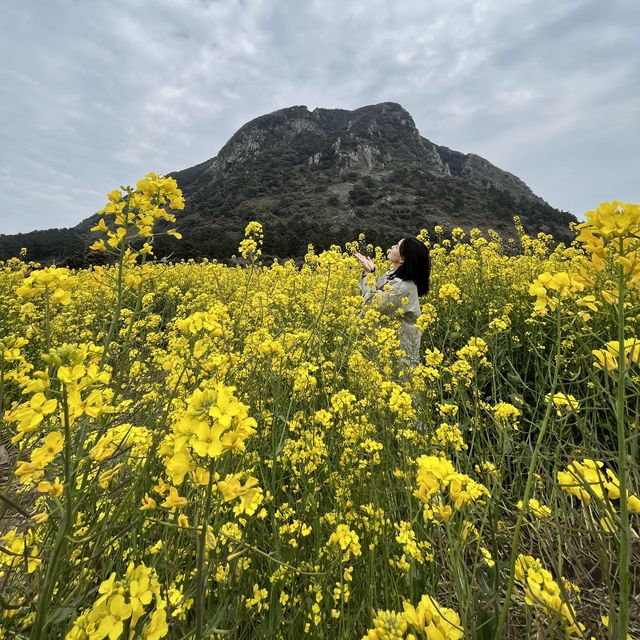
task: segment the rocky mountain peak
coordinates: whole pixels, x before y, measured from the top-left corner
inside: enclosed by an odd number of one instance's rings
[[[397,103],[386,102],[353,110],[316,108],[310,112],[306,106],[289,107],[255,118],[239,129],[209,163],[207,173],[211,179],[218,180],[236,172],[249,170],[257,162],[284,162],[323,169],[334,168],[342,173],[354,170],[366,172],[385,169],[388,164],[399,161],[424,163],[427,168],[444,175],[448,172],[433,144],[422,138],[410,114]]]

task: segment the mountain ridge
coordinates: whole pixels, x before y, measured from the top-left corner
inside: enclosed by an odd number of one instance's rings
[[[383,244],[432,226],[494,229],[511,238],[515,233],[511,217],[519,213],[527,231],[552,233],[558,241],[569,241],[572,236],[567,225],[576,218],[551,206],[529,188],[523,180],[474,153],[463,153],[434,143],[420,134],[411,115],[398,103],[386,102],[353,110],[316,108],[311,111],[303,104],[284,108],[256,117],[238,129],[214,156],[192,167],[166,174],[176,179],[185,196],[186,206],[177,221],[185,240],[179,243],[160,235],[156,241],[157,255],[177,258],[202,257],[225,259],[234,254],[247,220],[259,219],[265,227],[265,254],[282,257],[302,256],[309,242],[321,250],[335,243],[341,244],[363,232],[374,243]],[[67,231],[75,250],[96,220],[95,214]],[[0,258],[7,258],[7,239],[15,236],[0,236]],[[22,240],[27,246],[30,234],[22,234]]]

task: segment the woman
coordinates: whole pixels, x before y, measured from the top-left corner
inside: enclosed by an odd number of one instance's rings
[[[400,344],[407,356],[408,365],[415,366],[420,362],[420,348],[421,332],[415,323],[421,313],[419,297],[426,294],[429,288],[430,268],[430,260],[428,248],[415,237],[408,237],[401,240],[387,251],[387,257],[393,266],[382,276],[377,278],[375,284],[366,276],[375,272],[375,266],[372,260],[358,252],[354,252],[355,257],[361,262],[364,272],[359,286],[366,305],[375,301],[375,306],[384,312],[391,313],[400,310]]]

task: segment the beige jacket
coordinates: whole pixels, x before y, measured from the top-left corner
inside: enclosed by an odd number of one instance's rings
[[[399,333],[400,345],[407,355],[408,363],[415,366],[420,362],[420,353],[421,331],[417,328],[415,323],[421,312],[417,288],[414,280],[403,280],[399,278],[389,278],[393,270],[389,270],[384,275],[377,278],[375,283],[367,284],[367,275],[363,275],[359,285],[360,290],[363,296],[365,305],[372,304],[382,312],[395,315],[396,310],[402,309],[402,314],[397,314],[400,319],[400,328]],[[408,300],[404,305],[402,299]]]

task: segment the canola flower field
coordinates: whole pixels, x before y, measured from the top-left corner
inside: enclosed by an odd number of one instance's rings
[[[11,456],[0,490],[0,638],[134,639],[241,638],[485,639],[496,638],[640,638],[640,471],[638,460],[640,365],[640,205],[613,202],[589,212],[572,247],[556,246],[543,234],[504,242],[496,233],[453,229],[452,239],[441,239],[442,229],[420,232],[432,257],[431,291],[422,301],[423,362],[413,369],[404,366],[397,336],[398,318],[378,304],[362,308],[359,265],[351,253],[358,241],[317,254],[310,248],[303,263],[261,263],[262,226],[250,222],[239,250],[242,265],[229,266],[208,261],[171,264],[153,260],[153,239],[175,222],[184,201],[175,181],[151,173],[134,186],[110,193],[91,248],[111,254],[114,264],[76,272],[15,259],[0,264],[0,439]],[[381,248],[369,247],[379,266],[385,264]]]

